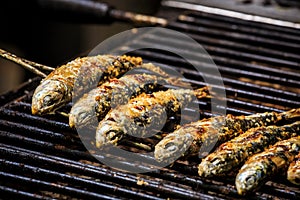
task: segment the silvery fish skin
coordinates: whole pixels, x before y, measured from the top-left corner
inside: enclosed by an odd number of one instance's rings
[[[290,165],[287,171],[287,179],[292,183],[296,185],[300,185],[300,152],[295,158],[293,162]]]
[[[117,145],[124,135],[129,134],[138,137],[144,137],[149,135],[153,129],[162,128],[169,116],[171,116],[180,111],[181,108],[192,101],[193,97],[202,98],[209,97],[207,86],[196,90],[182,89],[171,89],[164,91],[155,92],[151,94],[146,94],[144,93],[130,100],[127,104],[119,106],[111,110],[99,124],[96,131],[96,146],[100,147],[107,144],[112,144]]]
[[[260,152],[267,148],[271,145],[281,140],[287,139],[291,137],[296,136],[300,133],[300,121],[294,123],[282,126],[266,126],[254,128],[248,130],[244,133],[220,145],[214,152],[210,154],[202,160],[198,167],[198,171],[199,175],[204,177],[208,177],[216,175],[222,175],[228,172],[242,164],[248,158],[252,155]]]
[[[184,125],[162,139],[155,147],[154,156],[158,162],[166,162],[170,163],[176,160],[177,158],[185,156],[192,156],[198,154],[201,148],[206,146],[218,144],[228,141],[228,140],[241,134],[245,131],[251,128],[270,125],[282,120],[300,116],[300,108],[296,109],[292,109],[286,112],[279,113],[271,112],[259,113],[247,116],[234,116],[230,114],[225,117],[215,117],[207,119],[204,119]]]
[[[103,119],[110,109],[115,107],[118,105],[122,105],[128,102],[132,98],[144,92],[150,92],[159,86],[165,85],[172,81],[172,79],[158,76],[145,74],[127,74],[119,78],[120,79],[115,78],[101,85],[85,94],[73,105],[69,115],[69,125],[72,127],[89,127],[93,128],[98,121]],[[153,70],[155,68],[154,64],[142,64],[141,67],[150,66]]]
[[[289,139],[280,141],[275,144],[269,148],[260,153],[251,156],[241,168],[237,174],[235,182],[238,194],[243,195],[255,191],[273,176],[281,172],[285,172],[288,168],[290,163],[294,160],[295,156],[300,152],[300,136],[296,136],[298,137],[293,137]]]
[[[142,64],[142,59],[139,57],[122,56],[104,55],[97,55],[99,56],[94,56],[78,58],[63,65],[57,68],[49,74],[46,78],[42,80],[40,84],[35,91],[32,98],[32,113],[37,115],[52,114],[67,103],[71,101],[75,93],[79,95],[83,94],[86,90],[95,84],[101,84],[110,79],[121,75],[133,68]],[[76,91],[73,90],[75,86]]]

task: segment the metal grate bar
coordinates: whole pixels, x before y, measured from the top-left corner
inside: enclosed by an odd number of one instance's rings
[[[299,94],[294,92],[290,92],[285,90],[281,90],[276,88],[265,86],[259,85],[252,83],[238,80],[238,79],[229,78],[225,77],[222,77],[223,80],[225,85],[229,85],[233,87],[232,89],[237,88],[242,88],[244,92],[253,91],[258,91],[262,93],[263,94],[269,94],[275,97],[275,98],[279,96],[282,97],[286,97],[292,99],[297,100]],[[172,66],[160,63],[159,65],[160,65],[167,68],[172,68],[178,71],[183,73],[185,75],[195,76],[199,76],[199,73],[198,73],[193,70],[185,68],[182,68],[182,66],[178,66],[178,64]],[[198,85],[198,84],[202,85],[201,84],[205,85],[205,83],[198,80],[194,78],[189,78],[191,79],[186,79],[187,82]],[[148,56],[146,51],[144,54]],[[227,88],[225,89],[229,90],[232,88]]]
[[[46,199],[50,200],[52,198],[41,195],[20,190],[21,189],[15,189],[10,187],[2,186],[1,184],[0,189],[1,194],[7,198],[13,199],[12,198],[25,199],[25,198],[28,199]]]
[[[287,49],[292,52],[296,50],[299,50],[300,46],[298,43],[294,43],[282,40],[277,40],[270,38],[263,38],[258,36],[240,33],[223,30],[219,30],[214,28],[209,28],[201,26],[194,26],[189,24],[173,23],[169,25],[168,29],[169,28],[176,30],[184,30],[185,32],[201,34],[213,36],[214,37],[227,39],[232,41],[236,41],[243,42],[254,45],[254,44],[259,45],[266,47],[274,47],[278,49],[282,48]]]
[[[255,80],[267,81],[271,83],[278,84],[282,84],[288,86],[295,86],[300,85],[300,83],[297,78],[293,79],[283,77],[264,74],[244,70],[240,69],[236,69],[225,66],[222,66],[218,65],[218,68],[222,75],[226,77],[241,75],[237,77],[253,78]],[[183,67],[189,67],[186,62],[182,59],[174,56],[161,55],[160,53],[155,52],[155,50],[151,51],[147,50],[140,50],[136,51],[135,55],[140,55],[149,58],[150,55],[156,60],[159,62],[167,63],[168,59],[173,59],[172,62],[175,66],[180,64],[182,68]],[[210,65],[205,65],[205,63],[201,63],[197,61],[195,61],[194,65],[199,66],[201,66],[202,73],[204,71],[208,74],[209,74]],[[198,71],[198,75],[199,77],[199,73]]]
[[[101,168],[87,165],[67,160],[60,161],[56,159],[51,159],[51,156],[41,155],[39,156],[34,156],[35,162],[40,164],[44,163],[44,165],[64,171],[68,171],[68,173],[79,173],[79,176],[85,176],[92,177],[96,179],[98,178],[104,182],[112,179],[118,183],[125,183],[131,187],[137,187],[137,183],[138,177],[134,175],[131,175],[119,172],[114,172],[108,169]],[[154,191],[158,192],[167,196],[179,198],[188,198],[209,197],[204,194],[197,192],[188,191],[183,188],[187,186],[185,186],[164,180],[164,182],[160,182],[158,178],[154,179],[150,177],[142,175],[137,176],[141,177],[144,181],[148,183],[142,187],[148,191]],[[31,154],[26,153],[23,151],[10,150],[6,148],[2,148],[5,152],[9,154],[9,160],[14,159],[12,160],[22,161],[23,166],[21,167],[25,167],[24,163],[28,157],[32,157]],[[42,177],[48,177],[50,172],[56,176],[60,176],[64,178],[63,182],[64,181],[70,183],[75,182],[74,178],[65,174],[61,174],[56,171],[45,170],[39,167],[31,169],[34,173],[43,173]],[[8,169],[13,168],[12,164],[17,168],[20,164],[5,160],[6,164],[8,165]],[[95,184],[100,184],[95,181],[90,181],[88,184],[92,184],[88,188],[95,187],[94,183]],[[87,182],[83,183],[81,181],[87,181],[75,178],[79,180],[75,180],[81,182],[80,184],[87,184]],[[115,191],[121,188],[113,188]],[[126,186],[122,186],[123,188]]]
[[[299,33],[294,35],[290,33],[292,32],[287,32],[277,31],[273,29],[264,29],[257,27],[249,27],[249,25],[243,25],[239,23],[234,22],[229,26],[227,22],[224,22],[210,18],[211,19],[207,19],[200,14],[191,12],[192,13],[184,14],[186,15],[181,15],[178,17],[178,21],[183,23],[200,26],[208,27],[235,32],[239,32],[244,34],[253,35],[257,35],[261,37],[268,38],[272,37],[273,38],[279,40],[283,40],[293,42],[300,42],[300,31],[297,32]]]
[[[258,30],[258,33],[262,31],[268,31],[271,37],[274,32],[276,36],[283,35],[287,35],[286,37],[281,39],[288,39],[288,36],[291,36],[291,38],[300,36],[300,30],[298,29],[284,27],[271,25],[263,23],[251,22],[252,21],[242,20],[237,20],[234,18],[230,17],[226,17],[213,14],[210,14],[202,12],[190,12],[189,16],[210,21],[212,25],[216,22],[220,22],[226,24],[232,24],[241,26],[251,28]]]
[[[2,120],[6,119],[7,120],[11,120],[15,121],[22,120],[23,124],[33,125],[31,124],[35,121],[38,121],[42,123],[38,124],[35,124],[34,127],[43,128],[46,126],[52,128],[49,130],[56,130],[58,129],[63,131],[63,133],[67,133],[72,134],[70,133],[72,130],[68,124],[53,120],[39,116],[37,116],[22,112],[16,112],[10,109],[2,109],[0,115],[1,116],[3,117]],[[16,102],[14,105],[19,105],[19,107],[24,106],[28,106],[28,108],[31,108],[31,105],[29,104],[26,105],[23,103]]]
[[[221,63],[224,65],[228,65],[248,67],[257,71],[269,71],[274,73],[279,71],[289,76],[293,75],[287,70],[283,70],[282,67],[292,67],[291,69],[298,70],[296,69],[300,66],[298,60],[293,62],[286,58],[280,59],[276,57],[262,56],[260,54],[246,53],[240,50],[236,51],[233,51],[231,46],[224,48],[214,46],[202,45],[204,49],[208,51],[213,60]],[[146,34],[143,38],[143,40],[133,41],[130,45],[142,46],[149,45],[149,43],[154,44],[157,46],[163,45],[167,47],[171,50],[181,47],[187,50],[182,50],[182,54],[186,54],[191,56],[196,54],[188,49],[194,49],[198,47],[198,44],[191,43],[186,41],[180,41],[173,39],[170,35],[166,35],[163,33],[157,33],[157,35],[150,34]],[[277,71],[272,68],[277,65]],[[202,60],[209,59],[203,56]],[[257,47],[257,51],[259,51],[259,47]],[[196,56],[199,57],[199,52]],[[267,64],[272,64],[272,67]]]
[[[4,178],[8,180],[9,179],[12,181],[20,183],[28,184],[32,187],[39,187],[41,190],[42,188],[45,190],[50,190],[58,192],[76,195],[78,197],[83,197],[87,198],[87,197],[91,198],[104,199],[113,199],[110,197],[106,197],[105,195],[89,192],[87,191],[74,188],[70,188],[70,187],[58,184],[56,184],[49,182],[22,176],[20,175],[12,174],[4,172],[0,172],[0,177]]]
[[[34,127],[32,124],[32,126],[24,125],[26,124],[21,124],[17,122],[14,122],[2,120],[0,122],[1,130],[5,131],[9,131],[13,130],[15,132],[23,134],[28,136],[31,135],[35,137],[37,139],[46,139],[50,141],[56,141],[58,144],[72,141],[72,139],[70,136],[66,136],[60,133]]]

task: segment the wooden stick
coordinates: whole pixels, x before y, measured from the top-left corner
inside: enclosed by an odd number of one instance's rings
[[[56,113],[64,117],[69,118],[69,114],[64,112],[56,111]]]
[[[36,67],[42,70],[49,71],[50,71],[50,72],[54,70],[56,68],[51,67],[41,64],[31,61],[21,58],[22,60],[34,67]]]
[[[47,75],[35,68],[36,67],[40,68],[41,69],[49,71],[53,71],[55,69],[51,67],[50,67],[31,61],[18,57],[15,55],[2,49],[0,49],[0,56],[1,56],[6,59],[14,62],[22,66],[26,69],[36,74],[37,75],[43,77],[44,79]]]

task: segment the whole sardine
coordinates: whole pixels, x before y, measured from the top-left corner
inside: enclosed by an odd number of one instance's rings
[[[73,105],[69,115],[69,125],[73,128],[76,124],[76,127],[93,127],[98,121],[103,119],[110,109],[115,107],[118,105],[122,105],[128,102],[130,98],[132,98],[144,92],[150,92],[159,86],[161,86],[178,82],[178,78],[171,78],[163,77],[155,75],[141,74],[136,73],[134,74],[127,74],[119,78],[120,79],[115,78],[101,85],[85,94]],[[145,67],[155,69],[154,65],[150,63],[142,64],[141,67]],[[96,124],[95,128],[98,126]]]
[[[295,158],[293,162],[290,165],[287,172],[287,179],[292,183],[298,185],[300,185],[300,152]]]
[[[46,78],[42,80],[40,84],[35,91],[32,98],[32,113],[41,115],[54,113],[58,109],[71,101],[75,84],[77,89],[74,93],[81,94],[88,88],[97,83],[101,84],[111,78],[118,77],[131,69],[142,64],[142,59],[139,57],[105,55],[104,55],[78,58],[63,65],[57,68],[49,74]]]
[[[278,141],[290,138],[300,133],[300,121],[288,125],[280,126],[266,126],[254,128],[250,129],[244,133],[220,145],[214,152],[210,154],[202,160],[198,167],[198,172],[200,176],[207,177],[215,175],[222,175],[230,171],[240,165],[252,155],[260,152],[267,148]]]
[[[238,194],[243,195],[256,190],[263,184],[273,176],[288,169],[289,165],[300,151],[300,136],[296,136],[298,137],[293,137],[289,139],[280,141],[275,144],[269,148],[260,153],[251,156],[241,168],[237,174],[235,182]]]
[[[220,144],[238,135],[251,128],[270,125],[275,123],[284,119],[288,119],[300,116],[300,108],[281,113],[271,112],[259,113],[247,116],[234,116],[230,114],[225,117],[214,117],[193,122],[189,124],[186,124],[164,137],[155,147],[154,156],[158,162],[166,162],[170,163],[182,156],[190,156],[198,154],[202,147],[211,145]]]
[[[146,94],[144,93],[130,100],[127,104],[119,106],[111,110],[99,124],[96,131],[96,146],[99,147],[106,144],[117,144],[125,134],[129,134],[138,137],[144,137],[151,134],[151,130],[156,129],[156,130],[163,127],[168,117],[173,115],[179,112],[181,108],[190,103],[195,96],[198,98],[208,97],[208,87],[204,87],[196,90],[182,89],[171,89],[164,91],[155,92],[151,94]]]

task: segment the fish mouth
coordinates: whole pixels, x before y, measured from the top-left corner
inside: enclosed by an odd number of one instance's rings
[[[36,107],[32,106],[31,109],[32,114],[35,115],[39,115],[40,113],[39,109]]]
[[[96,110],[97,103],[95,99],[95,94],[97,94],[98,90],[98,88],[92,90],[84,95],[78,100],[74,102],[74,98],[73,101],[74,103],[71,109],[69,116],[69,123],[70,127],[83,128],[88,127],[86,128],[91,128],[96,129],[98,124],[97,109]]]
[[[117,145],[117,144],[123,137],[123,131],[117,126],[109,124],[105,124],[103,125],[100,123],[96,131],[96,147],[99,148],[106,145],[110,144]]]
[[[227,154],[226,152],[226,155],[221,155],[211,158],[209,156],[204,159],[198,166],[198,172],[199,176],[206,177],[211,177],[217,175],[221,175],[229,171],[233,168],[230,164],[229,166],[229,160],[226,159]]]
[[[89,110],[82,110],[78,113],[71,110],[70,114],[69,115],[69,126],[72,128],[77,127],[75,128],[80,128],[91,127],[96,128],[97,126],[97,119],[96,114]]]
[[[42,82],[36,89],[33,95],[32,100],[32,106],[31,108],[32,114],[38,115],[53,114],[67,102],[71,100],[71,96],[67,95],[68,91],[68,89],[66,85],[59,81],[49,80]]]
[[[175,134],[171,134],[167,136],[162,140],[155,146],[154,156],[156,160],[156,161],[161,162],[169,162],[167,163],[173,162],[184,154],[189,148],[193,141],[193,138],[191,134],[186,133],[179,135]]]
[[[258,180],[258,175],[256,171],[251,171],[251,172],[239,174],[236,178],[235,184],[238,192],[238,194],[243,195],[247,194],[250,191],[254,190],[254,189],[259,181]]]
[[[32,106],[31,111],[33,115],[40,115],[55,114],[56,111],[62,107],[63,107],[65,101],[59,103],[57,103],[50,106],[47,106],[41,105],[39,102],[38,105],[34,103],[32,103]]]
[[[55,111],[61,107],[62,106],[57,106],[57,104],[54,108],[54,106],[49,106],[45,107],[40,104],[38,104],[32,103],[32,107],[31,110],[33,115],[42,115],[51,114],[55,114]]]

